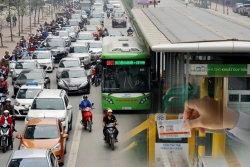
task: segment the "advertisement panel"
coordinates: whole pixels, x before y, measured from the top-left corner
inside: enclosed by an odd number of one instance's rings
[[[188,161],[188,157],[189,147],[187,143],[155,143],[155,167],[189,167]]]

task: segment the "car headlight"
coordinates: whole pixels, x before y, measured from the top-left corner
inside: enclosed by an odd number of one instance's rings
[[[61,144],[59,143],[55,145],[51,150],[52,151],[57,151],[61,150]]]
[[[20,149],[21,150],[27,149],[27,147],[25,145],[21,144]]]
[[[62,87],[66,87],[63,81],[60,80],[58,83],[58,85]]]
[[[66,120],[67,119],[61,117],[61,118],[58,119],[62,122]]]
[[[20,85],[15,84],[14,87],[16,88],[20,88]]]
[[[51,61],[48,61],[47,64],[51,64]]]
[[[88,81],[83,82],[80,86],[81,87],[86,86],[88,83]]]

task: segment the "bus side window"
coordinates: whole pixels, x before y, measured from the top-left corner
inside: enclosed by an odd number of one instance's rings
[[[230,94],[229,97],[229,102],[239,102],[239,94]]]
[[[250,102],[250,95],[241,95],[241,102]]]

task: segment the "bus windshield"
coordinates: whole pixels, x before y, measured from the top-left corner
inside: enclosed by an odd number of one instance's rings
[[[123,65],[125,66],[107,66],[107,67],[103,69],[103,80],[104,80],[102,89],[104,93],[122,93],[127,92],[125,93],[136,92],[149,92],[150,90],[150,67],[148,66],[143,66],[139,65],[133,66]]]

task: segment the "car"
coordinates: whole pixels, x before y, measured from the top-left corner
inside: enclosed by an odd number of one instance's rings
[[[79,68],[76,68],[72,69],[63,69],[60,79],[59,79],[57,88],[60,89],[64,89],[68,94],[71,93],[82,93],[89,94],[90,92],[90,82],[89,77],[84,69]]]
[[[69,54],[69,58],[79,58],[82,64],[83,62],[85,68],[90,67],[91,61],[91,53],[89,51],[89,45],[85,44],[86,43],[77,42],[73,44],[72,44],[70,48]]]
[[[85,32],[81,32],[79,33],[77,38],[77,42],[82,42],[86,43],[87,42],[96,40],[96,38],[93,34],[92,32],[86,31]]]
[[[109,36],[124,36],[120,30],[109,30],[108,33]]]
[[[72,58],[65,58],[60,61],[58,65],[57,70],[56,77],[57,81],[60,79],[62,71],[65,68],[83,68],[84,66],[80,59],[78,58],[80,57],[72,57],[74,58],[70,57]]]
[[[53,72],[54,66],[55,66],[54,64],[54,60],[56,58],[52,56],[51,51],[34,51],[32,55],[32,60],[36,60],[39,64],[41,68],[42,68],[47,72]]]
[[[6,167],[25,167],[34,166],[34,163],[36,167],[59,167],[58,161],[56,157],[50,149],[26,149],[24,150],[16,150],[12,152],[8,161]]]
[[[55,118],[36,118],[32,119],[27,123],[22,135],[17,133],[16,138],[20,139],[20,144],[19,142],[18,150],[23,150],[27,149],[36,148],[51,149],[51,150],[57,158],[59,165],[63,165],[64,163],[64,154],[66,154],[66,140],[64,139],[68,138],[68,134],[65,134],[64,128],[63,128],[62,124],[59,119]]]
[[[65,25],[68,27],[62,27],[62,30],[65,30],[69,32],[69,36],[71,37],[71,42],[75,42],[76,40],[77,35],[79,32],[74,29],[74,28],[69,25]]]
[[[98,11],[94,12],[96,11],[93,11],[90,16],[90,18],[98,19],[102,25],[103,23],[104,25],[104,18],[103,20],[104,17],[102,12]]]
[[[12,84],[13,86],[17,78],[20,74],[23,69],[39,69],[41,68],[37,61],[35,60],[18,60],[16,64],[14,70],[13,68],[12,79]]]
[[[99,8],[104,6],[103,5],[102,3],[95,3],[92,5],[92,9],[98,8],[99,6]]]
[[[69,46],[70,46],[71,42],[71,38],[68,31],[64,30],[59,30],[61,31],[56,31],[55,34],[55,36],[58,36],[62,38],[66,41],[66,45]]]
[[[235,3],[235,5],[233,7],[233,11],[234,13],[238,13],[239,11],[238,10],[242,5],[243,7],[243,3]]]
[[[91,41],[87,43],[89,48],[89,52],[91,53],[91,61],[95,61],[96,60],[96,56],[97,56],[101,57],[102,51],[102,41]]]
[[[27,113],[28,115],[28,110],[23,106],[27,105],[31,105],[35,96],[43,89],[43,85],[37,83],[39,82],[26,82],[26,84],[20,87],[19,91],[17,93],[14,105],[14,108],[16,117],[26,117]]]
[[[81,14],[72,14],[71,17],[71,19],[75,19],[80,20],[82,19]]]
[[[98,30],[98,27],[94,25],[85,25],[84,30],[87,31],[91,31],[98,41],[100,38],[100,34]]]
[[[62,58],[67,57],[69,49],[66,44],[65,40],[60,38],[51,38],[47,40],[44,44],[47,50],[51,50],[51,52],[53,56],[54,58],[55,56],[55,61],[61,60]]]
[[[96,26],[101,25],[102,27],[103,23],[102,25],[98,19],[89,19],[87,23],[87,25],[95,25]]]
[[[241,13],[240,14],[244,16],[247,15],[248,15],[248,11],[250,10],[250,4],[243,4],[243,6],[241,8]]]
[[[22,71],[16,80],[13,87],[14,91],[14,97],[16,97],[17,92],[18,92],[21,87],[21,86],[26,84],[26,82],[38,82],[38,83],[43,85],[45,89],[50,89],[50,79],[47,73],[42,69],[26,69]]]
[[[61,121],[63,128],[67,134],[68,134],[71,129],[72,129],[73,113],[73,107],[70,102],[67,94],[65,90],[59,89],[42,89],[44,90],[40,91],[34,99],[31,106],[29,105],[25,105],[25,109],[26,108],[30,110],[25,118],[25,124],[27,124],[31,119],[38,118],[50,117],[51,118],[57,118]]]
[[[124,27],[127,27],[127,18],[123,15],[125,14],[119,13],[114,13],[112,16],[112,27],[114,28],[116,26],[120,26],[120,25]]]
[[[106,7],[106,9],[110,11],[111,12],[113,12],[114,6],[113,4],[107,4]]]
[[[78,31],[79,33],[80,29],[80,25],[82,24],[82,20],[80,19],[71,19],[69,20],[68,21],[68,25],[72,25],[70,26],[72,27],[76,30],[74,31]]]

